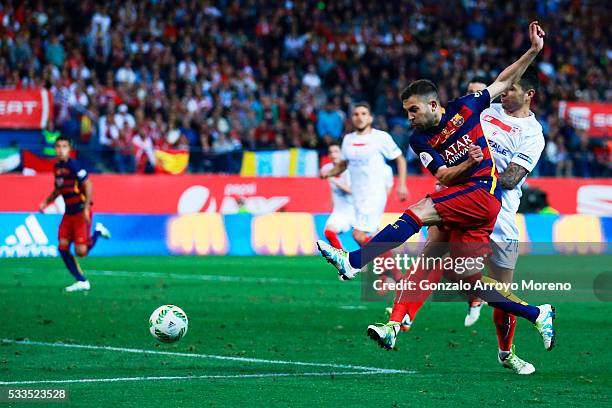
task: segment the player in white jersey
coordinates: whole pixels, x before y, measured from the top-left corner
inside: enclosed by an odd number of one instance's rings
[[[350,173],[346,171],[337,176],[327,178],[331,189],[332,205],[332,212],[326,222],[324,233],[330,244],[337,248],[343,248],[337,235],[351,229],[355,222],[354,206],[351,191]],[[340,144],[334,142],[328,146],[328,154],[331,162],[324,165],[320,171],[327,172],[342,160]]]
[[[406,161],[401,151],[388,133],[372,128],[373,118],[369,104],[363,102],[354,105],[352,115],[352,121],[355,131],[344,136],[342,143],[342,160],[330,170],[321,171],[321,178],[327,178],[336,176],[349,169],[356,219],[353,228],[353,236],[360,245],[364,244],[378,229],[387,202],[388,174],[388,166],[385,160],[396,160],[399,177],[397,189],[398,198],[402,201],[406,200],[408,194],[406,186]]]
[[[501,95],[501,104],[493,104],[481,113],[481,124],[484,134],[488,138],[499,173],[499,181],[503,189],[502,204],[491,238],[492,252],[488,267],[491,277],[501,282],[508,283],[512,282],[519,251],[519,232],[516,222],[516,215],[520,202],[522,185],[528,173],[532,171],[537,163],[544,148],[545,144],[541,126],[529,108],[539,84],[536,70],[530,68],[523,75],[521,79]],[[495,308],[494,315],[499,347],[498,360],[504,367],[512,369],[519,374],[530,374],[535,371],[533,365],[518,358],[514,352],[512,340],[516,324],[516,317]]]

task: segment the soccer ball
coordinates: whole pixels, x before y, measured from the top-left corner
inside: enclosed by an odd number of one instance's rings
[[[172,343],[181,339],[186,333],[188,329],[188,319],[185,313],[180,307],[173,305],[162,305],[153,311],[149,320],[150,333],[158,340],[165,343]]]

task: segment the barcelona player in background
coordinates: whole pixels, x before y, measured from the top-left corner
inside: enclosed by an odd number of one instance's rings
[[[110,238],[110,231],[100,223],[96,223],[95,233],[91,234],[92,207],[92,194],[93,186],[87,172],[78,161],[70,157],[71,149],[70,139],[60,135],[56,140],[54,145],[57,161],[54,167],[55,182],[53,191],[40,205],[41,212],[61,194],[65,204],[65,211],[60,225],[58,234],[60,254],[67,268],[77,281],[64,289],[69,292],[90,290],[90,283],[85,277],[76,259],[70,251],[70,245],[74,242],[76,255],[80,257],[86,256],[96,243],[99,237]]]

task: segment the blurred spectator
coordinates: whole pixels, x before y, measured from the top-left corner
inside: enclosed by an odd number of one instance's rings
[[[240,165],[236,159],[236,155],[234,153],[240,150],[241,146],[238,141],[228,138],[224,133],[220,133],[215,141],[213,142],[211,150],[215,155],[215,167],[217,171],[224,173],[236,173],[239,171]]]
[[[64,47],[60,43],[58,37],[54,35],[52,36],[49,44],[46,49],[45,53],[45,57],[47,61],[53,64],[58,67],[60,67],[63,65],[65,58],[65,54]]]
[[[54,2],[24,2],[2,8],[2,53],[0,57],[0,87],[15,89],[46,86],[53,94],[57,130],[101,150],[102,166],[111,171],[117,166],[112,145],[126,125],[135,130],[134,139],[150,140],[154,147],[167,144],[168,127],[175,127],[174,118],[181,120],[179,144],[199,153],[211,147],[222,133],[225,140],[240,140],[244,150],[299,146],[320,149],[352,128],[346,117],[351,104],[364,99],[373,106],[377,126],[389,129],[395,138],[407,132],[407,122],[396,94],[409,82],[422,76],[437,82],[443,103],[462,94],[467,79],[478,74],[493,77],[528,46],[526,23],[540,14],[548,37],[537,64],[542,85],[534,111],[543,123],[551,122],[552,131],[547,131],[550,154],[542,157],[541,174],[572,174],[598,176],[610,173],[608,139],[584,139],[569,126],[555,123],[560,100],[610,101],[609,29],[607,3],[565,0],[528,2],[510,0],[501,7],[494,1],[429,2],[377,3],[360,0],[345,2],[289,2],[284,5],[260,0],[239,0],[227,2],[176,2],[133,0],[120,2],[104,0],[59,6]],[[191,160],[191,171],[214,171],[205,155]],[[135,123],[132,114],[141,109],[143,118]],[[205,137],[200,132],[205,123],[209,128]],[[184,116],[189,119],[189,126],[182,125]]]
[[[60,131],[55,129],[54,123],[51,119],[48,123],[46,128],[42,130],[43,143],[43,147],[42,151],[44,155],[51,157],[55,157],[55,142],[57,138],[61,135]]]
[[[345,115],[335,107],[333,103],[330,101],[326,103],[324,110],[320,111],[317,117],[317,131],[320,137],[324,139],[327,137],[331,137],[333,139],[339,139],[342,135],[344,123]]]
[[[132,140],[134,147],[134,151],[135,169],[137,173],[152,173],[156,163],[155,156],[153,149],[153,141],[148,133],[138,132]]]
[[[104,165],[109,169],[114,169],[116,161],[114,157],[115,153],[113,149],[114,142],[119,139],[119,129],[115,123],[113,110],[108,109],[105,116],[100,119],[98,132],[99,138],[99,144],[101,148],[101,157]]]
[[[133,139],[135,135],[134,129],[129,125],[125,125],[119,132],[119,136],[113,143],[114,154],[116,166],[116,171],[119,173],[133,173],[135,170],[135,160]]]
[[[546,143],[545,152],[546,157],[549,162],[552,163],[555,169],[555,175],[559,177],[572,177],[572,162],[570,159],[565,142],[565,137],[558,135]]]

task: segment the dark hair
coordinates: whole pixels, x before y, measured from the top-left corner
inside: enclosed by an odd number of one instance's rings
[[[468,81],[468,85],[470,83],[482,83],[486,85],[487,85],[490,83],[488,79],[486,77],[482,76],[476,76],[472,78]]]
[[[420,79],[413,82],[408,85],[401,93],[400,98],[402,102],[414,95],[421,97],[425,96],[429,96],[433,98],[437,101],[439,101],[439,96],[438,89],[432,81],[424,79]]]
[[[68,137],[64,135],[59,135],[55,140],[54,144],[56,144],[61,141],[67,141],[70,146],[72,144],[71,139]]]
[[[328,149],[333,146],[337,146],[337,147],[341,148],[340,142],[336,140],[332,140],[328,145]]]
[[[359,107],[363,107],[367,109],[370,113],[372,112],[371,107],[369,103],[365,101],[359,101],[353,105],[352,110],[353,110]]]
[[[530,89],[534,89],[537,93],[540,83],[538,75],[538,71],[534,66],[529,66],[524,73],[518,83],[524,91],[528,91]]]

